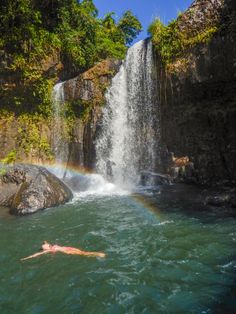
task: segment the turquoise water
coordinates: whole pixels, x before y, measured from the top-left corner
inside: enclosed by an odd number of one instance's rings
[[[163,199],[142,197],[118,196],[103,196],[89,195],[73,203],[43,211],[28,217],[16,217],[8,215],[6,208],[0,210],[0,228],[1,232],[0,243],[0,313],[109,313],[232,313],[236,308],[236,301],[234,297],[236,274],[236,219],[230,215],[212,211],[195,213],[177,204],[170,204]],[[68,245],[91,251],[104,251],[107,255],[106,259],[91,258],[58,254],[45,256],[21,262],[20,258],[30,255],[38,251],[44,240],[62,245]]]

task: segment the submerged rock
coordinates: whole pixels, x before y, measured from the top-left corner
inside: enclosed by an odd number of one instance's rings
[[[235,208],[236,208],[236,195],[233,195],[230,200],[231,206]]]
[[[10,166],[2,168],[2,174],[0,178],[0,205],[10,207],[10,213],[17,215],[31,214],[41,209],[60,205],[72,199],[72,193],[69,188],[54,175],[44,168],[39,166],[18,164],[20,165]]]
[[[231,197],[227,194],[224,194],[220,195],[211,195],[206,198],[205,203],[205,204],[209,205],[218,206],[216,207],[220,206],[218,207],[224,206],[228,204],[229,204],[230,198]]]
[[[230,206],[234,208],[236,207],[236,192],[235,188],[229,188],[225,187],[224,190],[226,191],[222,192],[216,192],[212,194],[212,193],[205,198],[205,204],[218,207],[229,206]]]

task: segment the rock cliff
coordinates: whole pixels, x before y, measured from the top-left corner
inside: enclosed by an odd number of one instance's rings
[[[113,60],[106,60],[96,64],[93,68],[78,76],[65,82],[64,86],[65,98],[65,105],[70,108],[62,119],[63,132],[64,140],[68,146],[68,155],[64,162],[89,168],[93,166],[95,158],[94,143],[94,139],[96,135],[98,123],[101,116],[102,106],[105,102],[105,91],[119,67],[121,61]],[[43,115],[33,112],[30,108],[25,111],[18,111],[17,106],[3,106],[3,102],[4,98],[2,97],[0,102],[0,160],[4,159],[11,162],[18,161],[30,163],[40,163],[42,164],[55,161],[55,155],[53,150],[54,132],[54,128],[55,120],[53,116],[45,117]],[[11,89],[13,93],[17,94],[20,87],[15,84],[11,85],[7,79],[0,83],[3,90]],[[12,100],[5,97],[8,103]]]
[[[175,173],[179,180],[201,184],[229,183],[234,185],[236,178],[236,55],[236,5],[234,1],[207,0],[197,0],[178,20],[179,29],[197,34],[204,26],[214,22],[217,26],[218,30],[208,42],[201,42],[191,47],[180,57],[176,58],[169,67],[164,67],[161,63],[157,54],[157,63],[159,110],[161,124],[162,160],[163,172]]]
[[[105,92],[112,79],[119,69],[121,61],[115,60],[104,60],[86,72],[72,79],[66,81],[64,85],[65,102],[73,103],[77,108],[77,116],[72,129],[72,135],[71,140],[69,143],[69,148],[68,163],[74,165],[80,166],[91,169],[95,166],[95,162],[96,156],[94,142],[96,138],[102,113],[102,108],[105,103]]]

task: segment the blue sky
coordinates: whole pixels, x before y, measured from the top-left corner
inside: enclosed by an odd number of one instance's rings
[[[103,17],[107,13],[113,11],[116,13],[118,18],[122,15],[123,12],[130,9],[139,19],[143,26],[143,31],[135,41],[142,39],[148,36],[146,31],[149,25],[155,17],[160,17],[163,22],[166,23],[172,19],[177,17],[178,13],[187,9],[194,0],[119,0],[109,0],[94,0],[94,2],[99,11],[99,16]]]

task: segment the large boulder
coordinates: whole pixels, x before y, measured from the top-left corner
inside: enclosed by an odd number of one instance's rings
[[[18,164],[14,166],[1,167],[0,184],[0,206],[6,206],[10,208],[10,213],[17,215],[31,214],[39,210],[60,205],[72,199],[72,193],[68,187],[54,175],[44,168],[39,166]]]

